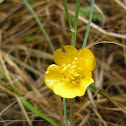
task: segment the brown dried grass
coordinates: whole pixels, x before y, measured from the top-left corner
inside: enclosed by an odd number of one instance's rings
[[[96,22],[92,23],[87,45],[89,47],[93,50],[97,60],[97,67],[94,72],[95,84],[101,89],[108,93],[112,100],[118,104],[120,108],[115,108],[106,98],[102,97],[96,93],[94,98],[92,93],[89,91],[85,96],[76,98],[75,111],[75,126],[126,126],[126,117],[121,113],[126,111],[126,48],[126,21],[126,5],[125,0],[114,0],[108,1],[104,0],[100,1],[96,0],[96,5],[104,19],[103,23]],[[61,99],[54,94],[50,89],[48,89],[44,82],[44,74],[49,64],[54,63],[51,49],[39,27],[33,17],[28,10],[20,0],[5,1],[0,4],[0,65],[4,70],[7,76],[11,82],[20,93],[24,97],[30,101],[33,105],[37,109],[54,120],[61,125],[63,125],[63,114],[62,110]],[[55,49],[62,47],[65,45],[70,44],[70,31],[61,0],[48,0],[44,1],[40,0],[34,0],[30,3],[43,24],[53,44]],[[9,87],[8,83],[2,80],[2,76],[0,75],[0,112],[0,126],[29,126],[31,121],[33,126],[47,126],[49,124],[37,116],[33,113],[28,111],[27,109],[23,111],[23,108],[18,100],[14,96],[14,94]],[[79,18],[77,36],[77,49],[81,48],[88,20],[84,17],[80,16]],[[69,1],[68,2],[69,13],[74,16],[75,1]],[[81,0],[81,8],[90,4],[88,1]],[[94,42],[102,42],[107,41],[111,43],[96,44],[95,46]],[[68,101],[67,106],[69,113],[69,103]],[[31,41],[26,41],[32,37]],[[28,118],[30,122],[27,124]]]

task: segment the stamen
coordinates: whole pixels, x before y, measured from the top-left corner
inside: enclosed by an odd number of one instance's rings
[[[77,56],[76,58],[75,56],[75,60],[78,60]]]
[[[72,64],[64,65],[61,73],[63,74],[63,77],[62,81],[66,83],[70,83],[75,85],[75,84],[79,83],[79,81],[82,75],[79,73],[79,70],[76,64],[76,61],[73,61]],[[77,57],[74,58],[77,60]]]

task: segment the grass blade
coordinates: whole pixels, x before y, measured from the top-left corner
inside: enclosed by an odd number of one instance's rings
[[[102,95],[103,96],[109,100],[107,101],[110,101],[114,106],[114,107],[119,108],[121,107],[117,104],[115,104],[117,103],[113,101],[110,96],[107,95],[109,94],[107,94],[101,90],[97,88],[94,84],[92,84],[88,87],[94,94],[98,89],[98,94]],[[122,111],[122,112],[126,117],[126,112]]]
[[[31,111],[41,117],[45,120],[47,121],[54,126],[59,126],[59,125],[55,123],[52,119],[48,118],[48,117],[37,110],[25,99],[24,98],[20,98],[22,103],[23,103],[25,107],[26,107]]]
[[[26,107],[31,111],[44,119],[54,126],[60,126],[58,124],[53,121],[53,120],[49,118],[45,115],[40,112],[35,108],[33,108],[35,107],[31,105],[25,98],[21,97],[19,96],[21,96],[19,92],[15,89],[16,88],[12,86],[12,83],[11,85],[8,79],[5,75],[1,69],[0,68],[0,73],[3,77],[4,80],[9,83],[10,86],[13,92],[18,96],[25,107]]]
[[[71,24],[70,17],[68,12],[67,1],[65,0],[63,0],[63,3],[65,11],[68,21],[71,31],[73,29]]]
[[[30,5],[26,0],[23,0],[25,5],[34,17],[40,28],[43,33],[48,41],[49,44],[51,48],[53,53],[55,52],[54,48],[50,39],[47,33],[43,27],[41,22],[37,15],[36,14],[33,9]]]
[[[89,19],[87,28],[86,32],[83,43],[82,48],[85,48],[87,41],[89,33],[91,21],[92,21],[93,13],[94,4],[95,0],[92,0],[91,3],[91,9]]]

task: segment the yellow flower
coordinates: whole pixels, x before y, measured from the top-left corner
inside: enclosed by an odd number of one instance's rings
[[[60,97],[69,98],[73,98],[77,96],[83,96],[85,93],[86,89],[90,84],[94,82],[94,81],[92,78],[92,71],[95,69],[96,65],[95,57],[94,56],[90,50],[86,48],[82,49],[79,51],[75,48],[69,45],[65,45],[67,46],[64,46],[65,51],[64,53],[61,49],[57,49],[54,54],[54,60],[57,65],[53,64],[48,67],[46,72],[45,75],[45,82],[48,87],[53,90],[55,94],[62,96]]]

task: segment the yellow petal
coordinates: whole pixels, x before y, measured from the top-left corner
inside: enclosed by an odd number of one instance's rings
[[[55,85],[53,89],[54,93],[61,96],[61,97],[68,98],[73,98],[79,95],[77,94],[80,94],[80,87],[78,86],[68,86],[72,84],[67,83],[60,83],[56,85]]]
[[[94,70],[96,66],[96,62],[95,57],[91,51],[89,49],[85,48],[83,49],[81,49],[78,54],[78,60],[81,67],[84,66],[85,69],[86,67],[89,71],[93,71]]]
[[[80,71],[81,75],[82,75],[86,78],[91,78],[92,77],[92,73],[88,68],[84,67],[84,65],[80,67],[80,65],[78,66],[81,68]]]
[[[93,78],[82,78],[79,83],[82,89],[83,87],[85,91],[86,90],[88,86],[92,83],[94,83],[94,82]]]
[[[53,89],[54,86],[61,81],[62,77],[61,79],[62,76],[60,66],[58,66],[54,64],[50,65],[47,69],[47,70],[45,74],[45,82],[47,86],[51,89]]]
[[[71,64],[75,57],[77,57],[78,51],[77,49],[72,46],[68,45],[66,45],[65,47],[64,45],[65,52],[61,52],[63,51],[61,49],[57,49],[54,54],[54,60],[56,64],[60,65],[67,64]]]
[[[61,97],[68,98],[73,98],[77,96],[83,96],[84,95],[87,88],[90,84],[94,82],[95,81],[91,78],[88,79],[84,78],[80,80],[79,84],[76,84],[76,87],[75,85],[74,87],[75,83],[74,85],[73,85],[69,83],[61,83],[63,82],[56,84],[58,85],[55,85],[53,89],[54,93],[61,96]]]

